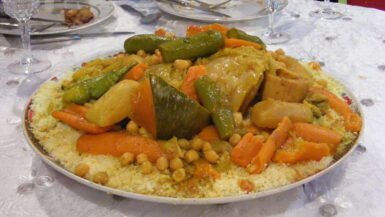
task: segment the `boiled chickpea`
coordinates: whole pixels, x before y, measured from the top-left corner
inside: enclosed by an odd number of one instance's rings
[[[208,142],[204,142],[202,146],[202,150],[203,152],[211,150],[212,148],[211,144]]]
[[[195,137],[191,142],[191,145],[192,149],[196,150],[200,150],[202,148],[203,142],[199,137]]]
[[[189,141],[185,139],[179,139],[178,142],[179,146],[184,149],[190,149],[191,147],[191,145]]]
[[[283,49],[277,49],[275,52],[276,54],[281,55],[285,55],[285,53]]]
[[[95,173],[93,177],[93,181],[98,184],[104,185],[107,184],[108,180],[108,178],[109,178],[107,173],[105,172],[99,172]]]
[[[189,163],[193,162],[194,161],[199,159],[199,155],[197,151],[193,150],[190,150],[186,152],[185,155],[185,160]]]
[[[234,134],[229,138],[229,142],[234,146],[239,143],[240,139],[241,141],[241,136],[238,134]]]
[[[142,153],[138,154],[136,157],[136,161],[138,164],[142,164],[143,162],[148,161],[148,156],[146,154]]]
[[[121,156],[119,160],[121,165],[124,166],[126,166],[133,162],[135,157],[134,154],[131,153],[131,152],[127,152],[125,153]]]
[[[130,121],[126,126],[126,130],[131,134],[137,134],[139,129],[138,125],[133,121]]]
[[[167,169],[169,165],[168,160],[167,161],[166,157],[161,157],[157,159],[156,164],[157,168],[162,171],[163,170]]]
[[[139,50],[137,53],[138,56],[142,57],[146,57],[147,54],[146,53],[144,50]]]
[[[162,63],[162,59],[161,56],[159,56],[155,54],[151,56],[149,60],[150,64],[150,65],[154,65]]]
[[[233,118],[236,126],[241,126],[242,124],[243,118],[242,113],[238,112],[234,112],[233,114]]]
[[[219,157],[217,153],[213,150],[209,150],[209,151],[204,152],[204,155],[207,161],[209,161],[211,163],[216,163]]]
[[[79,163],[75,168],[74,172],[75,174],[76,175],[81,177],[85,177],[85,176],[89,171],[89,166],[87,164],[83,163]]]
[[[148,161],[144,161],[140,166],[140,169],[142,174],[150,174],[152,172],[153,168],[151,162],[147,160]]]
[[[173,177],[174,181],[179,182],[185,179],[186,175],[186,173],[184,169],[182,168],[175,170],[172,174],[172,179]]]
[[[190,67],[192,64],[191,60],[183,60],[177,59],[179,60],[175,60],[174,63],[174,67],[179,70],[184,70]]]
[[[179,158],[175,158],[171,160],[170,163],[170,167],[172,170],[176,170],[182,168],[183,166],[183,161]]]

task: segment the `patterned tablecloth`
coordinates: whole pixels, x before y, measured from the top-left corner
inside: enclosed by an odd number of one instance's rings
[[[305,61],[318,61],[324,64],[323,69],[332,74],[350,88],[362,104],[365,120],[365,130],[361,144],[345,162],[328,174],[306,185],[273,196],[236,203],[217,205],[181,206],[160,204],[138,201],[109,195],[86,187],[56,172],[43,163],[27,144],[22,133],[21,118],[23,108],[32,91],[47,78],[85,60],[112,50],[121,50],[125,36],[86,39],[71,42],[33,46],[34,53],[51,60],[53,67],[48,71],[29,77],[11,74],[6,69],[7,65],[18,58],[20,54],[20,49],[6,47],[5,41],[0,40],[0,190],[0,216],[34,216],[38,217],[53,216],[63,217],[76,216],[108,216],[112,217],[135,216],[279,216],[385,216],[385,148],[383,136],[385,132],[385,11],[342,5],[334,6],[346,16],[338,20],[312,19],[307,14],[318,7],[314,0],[292,0],[284,11],[277,18],[277,27],[282,30],[291,34],[292,40],[286,44],[268,47],[270,49],[283,48],[287,53]],[[154,25],[140,25],[137,17],[116,8],[114,17],[98,27],[88,31],[127,31],[132,30],[138,33],[151,32],[160,27],[182,34],[186,26],[195,22],[165,15]],[[266,19],[241,23],[234,23],[229,25],[239,27],[251,33],[258,34],[266,27]]]

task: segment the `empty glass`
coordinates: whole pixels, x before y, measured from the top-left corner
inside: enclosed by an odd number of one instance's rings
[[[310,16],[313,17],[320,17],[326,19],[337,19],[343,16],[342,15],[340,12],[336,11],[330,7],[330,0],[324,0],[323,8],[321,10],[317,10],[310,12]]]
[[[6,13],[11,17],[17,20],[20,29],[22,44],[24,50],[24,54],[20,61],[11,64],[7,67],[10,72],[20,74],[30,74],[40,72],[48,69],[51,65],[50,61],[46,60],[41,60],[36,58],[32,56],[31,50],[30,39],[30,34],[31,30],[30,19],[37,11],[39,4],[39,0],[3,0],[4,9]]]
[[[268,11],[268,27],[267,31],[264,32],[262,36],[265,43],[268,44],[277,44],[284,43],[290,40],[290,35],[289,35],[285,33],[279,32],[274,29],[274,20],[275,14],[277,11],[281,2],[281,0],[266,0],[266,7]]]

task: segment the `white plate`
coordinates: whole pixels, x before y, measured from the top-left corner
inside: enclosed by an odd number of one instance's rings
[[[71,0],[48,0],[41,3],[39,7],[39,13],[33,17],[55,20],[60,21],[64,21],[64,13],[62,9],[79,9],[82,7],[90,7],[91,11],[94,15],[94,18],[90,22],[80,26],[76,26],[68,27],[65,25],[58,24],[45,30],[41,32],[32,32],[31,35],[48,35],[68,33],[76,31],[85,29],[99,24],[107,19],[112,16],[114,9],[113,3],[102,0],[85,0],[81,1]],[[0,24],[0,34],[20,35],[19,28],[1,26]],[[48,22],[32,21],[32,25],[42,25],[49,24]]]
[[[72,179],[89,187],[111,194],[117,195],[128,198],[161,203],[175,204],[188,204],[192,205],[207,204],[219,204],[249,200],[279,193],[303,185],[327,173],[336,167],[354,151],[360,140],[364,130],[364,125],[355,141],[351,143],[349,148],[344,154],[340,156],[330,165],[326,168],[308,177],[293,183],[272,189],[243,195],[235,196],[212,198],[177,198],[148,195],[130,192],[125,191],[97,184],[81,177],[77,176],[63,166],[47,153],[39,142],[34,136],[30,129],[29,123],[31,111],[30,106],[32,99],[30,99],[24,110],[23,123],[23,129],[26,140],[30,146],[38,155],[46,163],[59,172]],[[346,96],[353,100],[351,106],[354,111],[361,115],[363,122],[364,118],[360,105],[355,97],[349,90],[345,88],[345,92]],[[78,67],[84,62],[87,62],[96,58],[103,58],[121,52],[121,50],[104,53],[107,55],[99,55],[92,58],[85,58],[84,61],[79,61]],[[63,70],[58,76],[59,79],[65,75],[69,71],[74,70],[74,67],[68,67],[68,70]]]
[[[234,22],[250,20],[261,18],[267,16],[267,12],[265,8],[265,4],[263,0],[233,0],[228,3],[214,10],[226,14],[232,17],[224,17],[216,16],[201,10],[184,7],[174,3],[157,2],[159,8],[163,11],[172,15],[184,18],[201,21],[208,22]],[[288,0],[279,0],[280,2],[278,12],[288,5]],[[201,1],[213,4],[215,4],[225,1],[223,0],[201,0]],[[184,1],[197,6],[200,4],[192,0],[184,0]]]

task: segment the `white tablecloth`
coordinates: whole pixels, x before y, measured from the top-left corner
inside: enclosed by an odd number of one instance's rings
[[[80,184],[56,172],[43,163],[29,147],[23,136],[20,119],[24,105],[34,89],[47,78],[85,60],[115,49],[122,49],[123,42],[127,36],[85,39],[66,43],[41,45],[33,47],[34,53],[49,59],[54,66],[48,71],[29,77],[11,74],[6,70],[6,66],[19,57],[20,50],[7,47],[4,41],[0,40],[0,146],[0,216],[34,216],[38,217],[53,216],[65,217],[74,216],[108,216],[112,217],[135,216],[258,216],[385,216],[385,146],[384,142],[385,124],[385,11],[342,5],[335,5],[345,15],[344,19],[334,20],[313,19],[308,16],[309,12],[318,8],[314,1],[300,0],[293,0],[277,19],[277,27],[291,34],[292,40],[286,44],[268,47],[270,49],[283,48],[287,53],[306,61],[318,61],[325,64],[324,70],[332,74],[350,88],[361,102],[365,118],[365,129],[361,146],[340,166],[328,174],[308,184],[286,192],[263,198],[229,204],[193,206],[168,205],[125,199],[94,190]],[[114,17],[92,31],[134,31],[138,33],[153,32],[155,28],[162,27],[182,35],[187,25],[198,22],[189,21],[166,15],[161,18],[156,25],[140,25],[136,17],[116,8]],[[255,34],[260,33],[266,25],[266,19],[242,23],[229,24]]]

